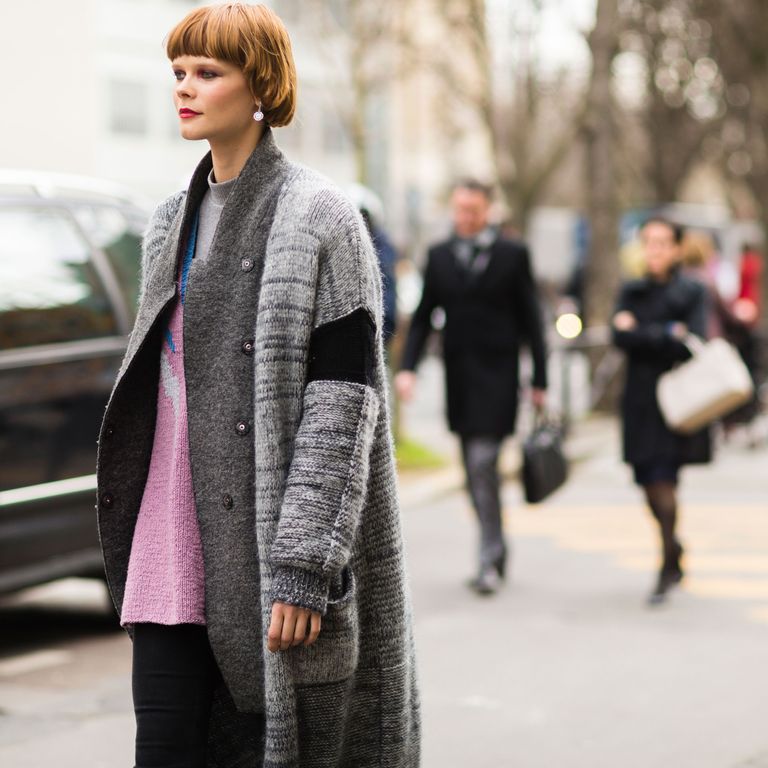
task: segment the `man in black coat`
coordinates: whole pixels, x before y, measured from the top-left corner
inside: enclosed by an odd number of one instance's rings
[[[498,459],[503,438],[514,433],[518,404],[520,346],[524,343],[530,347],[533,359],[532,399],[535,406],[544,406],[546,383],[546,351],[540,311],[527,248],[523,243],[504,239],[488,224],[492,193],[487,186],[470,180],[457,183],[451,198],[454,232],[452,238],[429,249],[421,301],[413,316],[395,386],[404,402],[412,398],[417,366],[430,333],[432,312],[439,307],[444,310],[443,351],[445,366],[449,429],[460,436],[469,492],[479,520],[481,537],[478,575],[469,584],[482,594],[495,592],[505,574],[507,551],[503,536]]]

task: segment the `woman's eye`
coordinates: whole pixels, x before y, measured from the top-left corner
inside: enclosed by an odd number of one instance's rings
[[[184,72],[179,70],[174,70],[173,73],[174,78],[178,81],[183,79],[184,77]]]
[[[210,71],[206,70],[202,70],[204,71],[201,71],[200,76],[204,79],[212,79],[216,77],[217,73]]]

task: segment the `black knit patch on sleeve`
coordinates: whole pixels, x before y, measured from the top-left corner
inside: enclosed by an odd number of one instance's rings
[[[359,308],[346,316],[322,325],[313,332],[310,342],[308,374],[308,382],[319,380],[330,380],[351,382],[372,386],[374,381],[375,347],[376,332],[373,320],[365,309]]]

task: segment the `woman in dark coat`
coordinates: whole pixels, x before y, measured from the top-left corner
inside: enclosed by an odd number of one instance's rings
[[[682,233],[675,225],[661,218],[652,218],[645,222],[641,230],[647,273],[644,278],[627,283],[622,288],[613,322],[613,342],[626,353],[628,362],[622,409],[624,459],[633,466],[636,483],[643,488],[648,505],[659,526],[662,550],[662,564],[650,602],[663,602],[669,589],[683,578],[681,559],[683,548],[676,535],[678,474],[682,465],[710,461],[709,435],[706,431],[690,436],[677,435],[668,429],[657,404],[656,388],[660,375],[691,355],[683,340],[691,333],[705,338],[707,321],[705,292],[702,285],[678,274],[679,247]]]
[[[233,768],[237,765],[270,768],[416,768],[419,761],[419,721],[410,618],[386,399],[380,275],[370,239],[354,207],[326,178],[287,160],[278,147],[271,128],[289,124],[295,109],[296,77],[287,31],[266,6],[231,3],[194,9],[172,30],[167,42],[182,137],[210,144],[185,193],[177,193],[157,207],[144,238],[141,295],[137,318],[101,429],[97,472],[99,529],[109,587],[122,624],[132,635],[137,768]]]

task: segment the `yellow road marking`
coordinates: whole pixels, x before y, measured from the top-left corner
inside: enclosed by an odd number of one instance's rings
[[[721,599],[759,603],[747,606],[747,614],[752,621],[768,624],[768,524],[768,511],[765,506],[756,504],[694,503],[682,502],[681,507],[681,536],[687,547],[685,591],[700,598]],[[622,502],[584,505],[551,504],[536,507],[508,505],[505,511],[509,531],[514,536],[545,537],[565,551],[609,555],[619,567],[632,571],[653,572],[659,567],[658,541],[654,522],[642,503]]]
[[[697,577],[687,580],[685,585],[686,591],[701,597],[721,598],[743,600],[763,600],[768,599],[768,580],[760,579],[730,578],[710,578]]]
[[[752,607],[748,612],[751,619],[756,622],[768,624],[768,606],[762,605],[763,606]]]
[[[742,556],[738,555],[713,555],[694,553],[685,557],[685,571],[691,575],[714,574],[763,575],[768,574],[768,554],[762,555],[746,554]],[[619,554],[615,559],[619,565],[631,570],[647,570],[658,566],[658,553],[655,551],[643,554]]]

